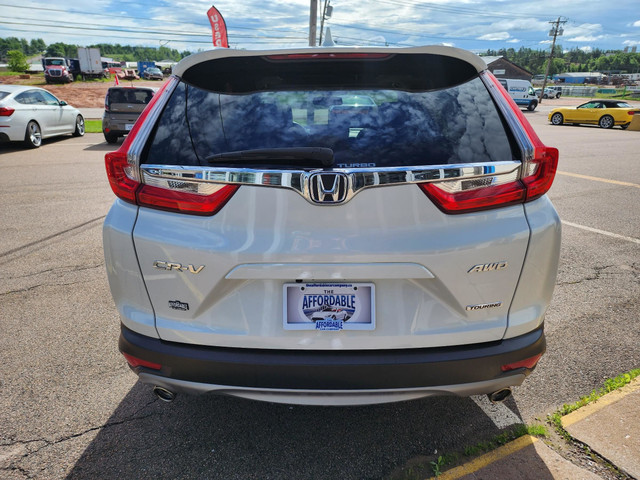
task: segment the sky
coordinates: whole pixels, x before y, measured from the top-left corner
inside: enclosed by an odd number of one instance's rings
[[[329,0],[334,12],[325,23],[337,45],[388,46],[397,47],[440,44],[481,52],[492,49],[524,47],[539,50],[549,49],[551,23],[559,18],[563,21],[563,35],[557,38],[565,51],[577,48],[587,51],[597,48],[604,50],[620,50],[640,44],[640,0],[617,0],[611,3],[598,0],[432,0],[428,2],[416,0],[378,0],[374,1]],[[194,52],[212,48],[211,29],[205,12],[212,5],[209,1],[189,0],[119,0],[60,0],[56,2],[23,0],[0,0],[0,37],[42,38],[47,44],[61,42],[83,46],[99,43],[118,43],[122,45],[161,46]],[[257,49],[308,46],[309,39],[310,0],[216,0],[215,5],[226,20],[230,46],[234,48]],[[325,0],[318,0],[319,10],[323,8]],[[322,17],[318,15],[318,27]]]

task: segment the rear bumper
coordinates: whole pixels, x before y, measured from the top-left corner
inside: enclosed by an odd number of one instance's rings
[[[142,382],[164,387],[171,390],[192,393],[220,393],[256,399],[287,403],[347,405],[354,404],[379,403],[446,394],[465,396],[492,392],[510,386],[520,385],[532,370],[524,368],[503,372],[501,366],[535,356],[545,351],[546,343],[542,327],[519,337],[495,342],[464,346],[382,351],[307,351],[265,350],[207,347],[168,342],[141,335],[122,326],[119,344],[120,351],[146,361],[161,364],[160,371],[140,366],[134,369]]]

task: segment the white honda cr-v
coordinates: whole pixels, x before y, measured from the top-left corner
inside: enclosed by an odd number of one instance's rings
[[[106,169],[116,199],[104,223],[104,251],[111,290],[122,321],[119,348],[142,382],[153,385],[158,396],[170,401],[177,392],[226,394],[276,402],[329,405],[380,403],[444,394],[460,395],[489,394],[494,401],[504,399],[534,368],[545,349],[544,316],[554,289],[560,244],[560,221],[546,194],[552,183],[558,160],[558,150],[543,145],[523,115],[479,57],[459,49],[437,46],[412,48],[310,48],[264,51],[213,50],[185,58],[152,100],[119,150],[106,155]]]

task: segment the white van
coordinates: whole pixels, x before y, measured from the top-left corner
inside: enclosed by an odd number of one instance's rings
[[[498,79],[499,81],[513,99],[518,106],[525,107],[530,111],[534,111],[538,104],[538,99],[530,82],[526,80],[512,79]]]

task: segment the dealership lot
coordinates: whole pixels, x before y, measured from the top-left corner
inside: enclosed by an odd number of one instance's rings
[[[289,407],[222,397],[180,397],[171,405],[159,402],[146,387],[139,385],[117,350],[118,320],[108,288],[102,255],[101,224],[114,197],[105,178],[103,156],[114,148],[99,134],[47,141],[35,152],[0,144],[0,265],[0,333],[0,478],[142,478],[156,476],[164,478],[341,478],[345,479],[384,478],[416,457],[460,450],[492,437],[516,421],[530,423],[600,386],[603,380],[640,365],[640,334],[637,327],[640,300],[640,164],[637,160],[640,132],[592,127],[550,126],[546,113],[560,101],[545,101],[536,111],[525,113],[544,142],[560,149],[559,171],[550,195],[564,223],[560,270],[554,299],[546,321],[548,349],[536,371],[504,405],[494,407],[481,398],[435,398],[398,404],[351,408]]]

